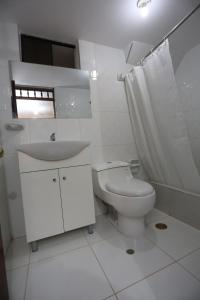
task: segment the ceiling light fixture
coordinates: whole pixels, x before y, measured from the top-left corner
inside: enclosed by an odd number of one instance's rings
[[[151,0],[138,0],[137,2],[137,6],[140,11],[142,17],[146,17],[148,15],[149,11],[149,7],[148,7],[151,2]]]

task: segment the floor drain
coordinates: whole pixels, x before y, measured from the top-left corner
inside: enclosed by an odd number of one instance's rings
[[[132,249],[128,249],[127,251],[126,249],[126,253],[130,255],[132,255],[136,252]]]
[[[167,229],[167,225],[163,223],[159,223],[155,224],[155,227],[160,230],[166,230]]]

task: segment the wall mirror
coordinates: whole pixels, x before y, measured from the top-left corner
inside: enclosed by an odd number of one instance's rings
[[[12,92],[12,108],[13,118],[23,119],[50,118],[56,118],[60,119],[65,118],[73,119],[86,118],[91,118],[91,104],[90,93],[89,72],[80,70],[51,66],[11,61],[10,64],[10,68]]]

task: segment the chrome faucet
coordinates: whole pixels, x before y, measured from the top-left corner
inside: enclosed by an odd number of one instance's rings
[[[50,136],[50,141],[55,141],[56,139],[55,133],[52,133]]]

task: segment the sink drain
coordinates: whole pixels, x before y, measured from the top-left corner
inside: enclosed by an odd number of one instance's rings
[[[127,249],[126,252],[127,254],[132,255],[136,252],[132,249]]]
[[[159,223],[155,224],[155,227],[160,230],[166,230],[168,228],[166,224],[162,223]]]

